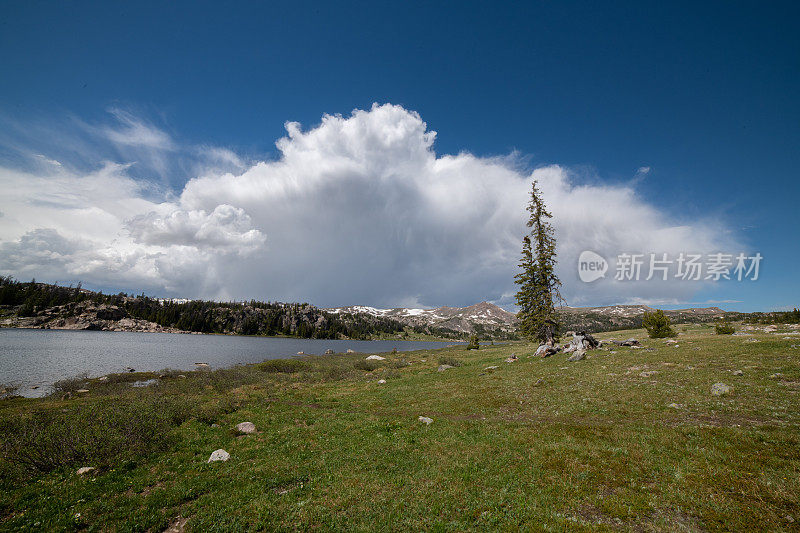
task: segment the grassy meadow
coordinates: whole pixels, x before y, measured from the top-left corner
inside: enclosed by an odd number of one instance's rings
[[[798,530],[800,520],[800,337],[787,328],[745,336],[715,335],[712,326],[677,326],[676,345],[646,337],[642,330],[601,334],[600,339],[637,337],[644,348],[611,347],[588,352],[587,359],[569,364],[562,353],[545,359],[530,357],[536,347],[516,342],[467,351],[462,347],[390,354],[381,362],[365,361],[366,353],[308,357],[212,371],[118,374],[104,380],[62,382],[51,398],[0,400],[0,435],[2,442],[0,521],[1,530],[178,531],[332,530],[381,531],[408,530],[675,531]],[[256,424],[257,434],[237,435],[233,427],[244,420]],[[231,454],[227,462],[206,463],[210,453],[221,447]],[[719,381],[733,388],[724,396],[712,396],[710,387]],[[132,388],[131,381],[158,378],[156,385]],[[87,475],[75,474],[78,467],[96,467]],[[513,352],[520,357],[515,363],[503,362]],[[456,366],[439,373],[439,362]],[[430,426],[418,421],[420,415],[432,418]]]

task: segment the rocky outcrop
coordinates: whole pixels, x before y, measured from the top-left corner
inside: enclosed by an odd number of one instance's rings
[[[40,312],[36,317],[21,317],[13,316],[0,321],[0,326],[5,327],[70,330],[150,332],[162,332],[179,333],[183,331],[173,328],[165,328],[153,322],[130,317],[124,309],[118,306],[103,304],[99,305],[86,301],[52,307]]]

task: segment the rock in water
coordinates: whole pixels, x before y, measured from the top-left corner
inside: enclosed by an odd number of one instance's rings
[[[326,349],[328,350],[325,350],[324,354],[329,355],[335,354],[333,353],[335,352],[331,349]]]
[[[575,352],[566,361],[573,362],[579,361],[585,359],[586,355],[586,354],[585,350],[579,350]]]
[[[210,463],[220,461],[224,462],[230,459],[230,454],[223,449],[217,449],[211,454],[207,462]]]
[[[426,426],[431,424],[434,421],[431,418],[423,416],[419,416],[418,419],[420,422],[425,424]]]
[[[723,383],[719,382],[712,385],[711,390],[712,395],[717,396],[722,396],[728,394],[732,389],[731,387]]]
[[[255,425],[251,422],[242,422],[238,424],[237,423],[236,428],[237,432],[244,434],[251,434],[256,433],[256,429]]]
[[[371,355],[367,357],[366,356],[366,360],[370,360],[381,361],[385,360],[385,358],[381,356],[377,355]]]

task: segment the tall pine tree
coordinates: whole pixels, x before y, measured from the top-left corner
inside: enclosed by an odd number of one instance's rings
[[[519,320],[519,331],[524,337],[553,345],[558,335],[558,324],[554,303],[563,301],[559,290],[561,283],[555,272],[556,256],[556,244],[553,227],[548,220],[553,216],[547,210],[535,181],[533,182],[530,201],[526,209],[531,214],[527,226],[532,229],[523,239],[522,258],[519,265],[523,271],[515,276],[515,281],[520,287],[516,295],[516,299],[519,310],[517,316]]]

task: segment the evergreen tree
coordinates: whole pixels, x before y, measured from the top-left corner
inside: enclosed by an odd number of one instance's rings
[[[526,209],[531,214],[527,226],[532,229],[523,239],[522,258],[519,264],[522,271],[515,276],[515,281],[520,287],[516,295],[516,299],[519,309],[517,316],[520,322],[518,328],[524,337],[553,345],[558,335],[558,325],[554,302],[563,302],[559,289],[562,284],[555,273],[556,255],[556,244],[553,227],[548,220],[553,216],[547,210],[535,181],[531,191],[531,199]]]

